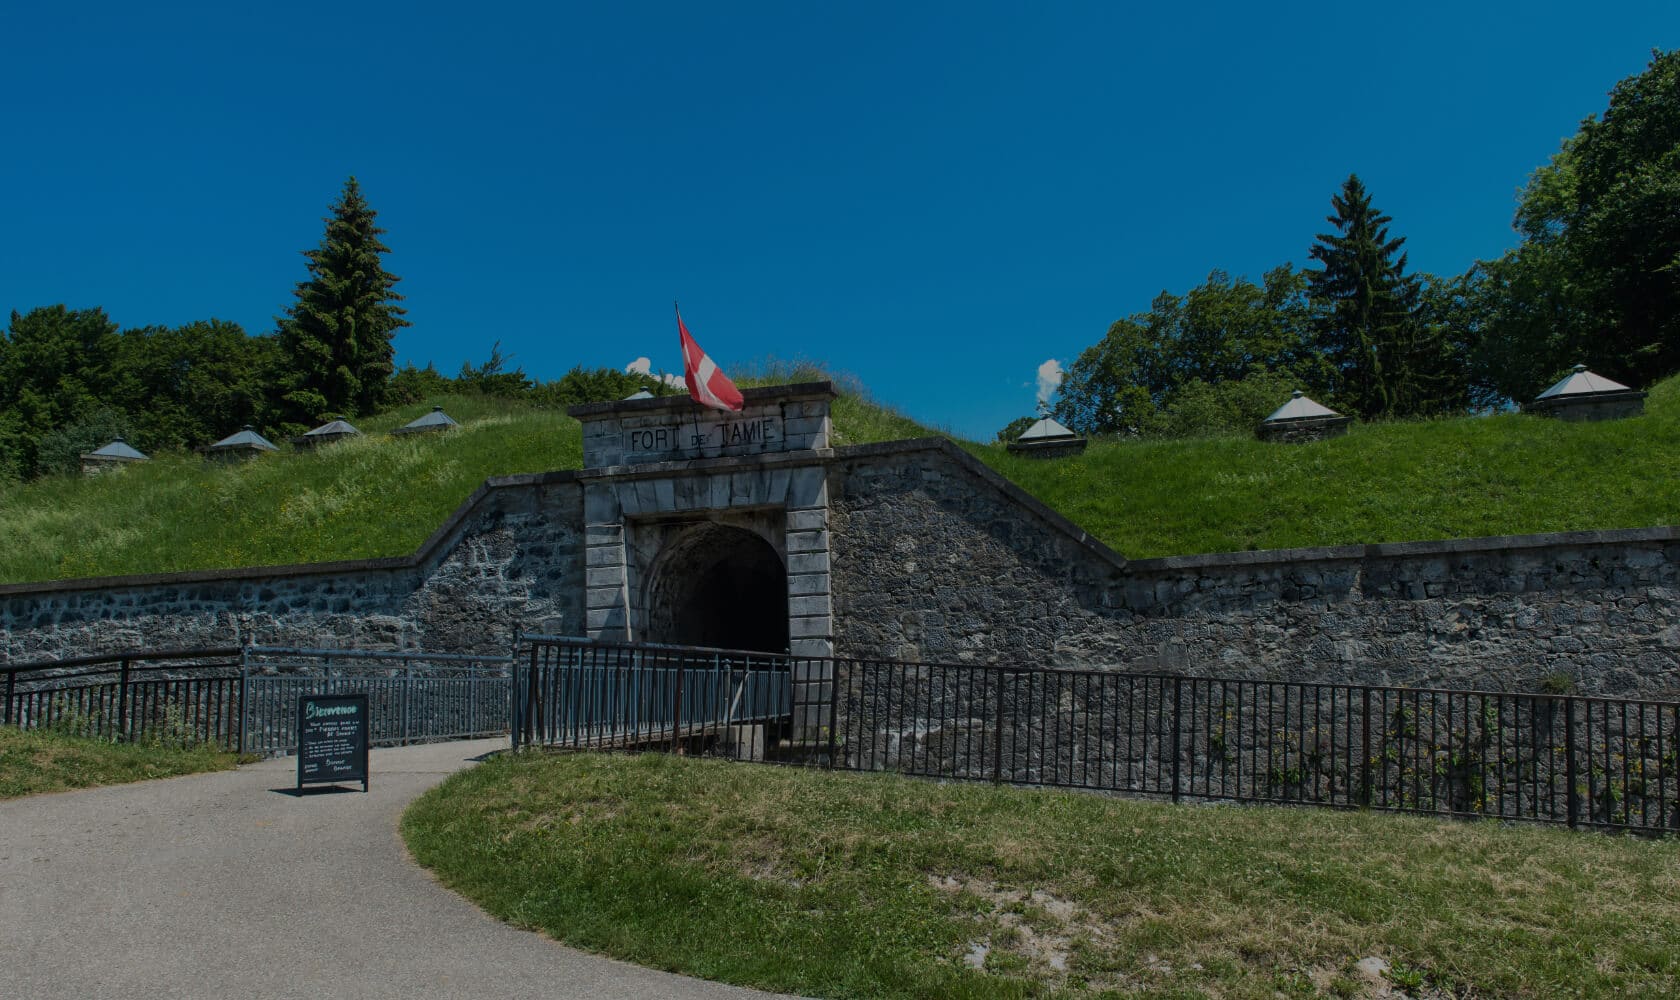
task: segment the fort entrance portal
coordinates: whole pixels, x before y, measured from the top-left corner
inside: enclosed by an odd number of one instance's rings
[[[832,655],[829,541],[830,386],[827,382],[745,390],[745,409],[735,414],[704,409],[683,395],[574,406],[569,412],[583,422],[586,585],[586,637],[602,641],[652,641],[817,656]]]
[[[789,649],[788,586],[784,556],[763,534],[746,527],[708,520],[643,527],[640,532],[661,543],[647,575],[647,591],[643,601],[646,622],[641,638],[650,642],[779,653]]]

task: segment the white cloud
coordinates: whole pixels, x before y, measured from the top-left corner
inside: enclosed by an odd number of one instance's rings
[[[646,375],[653,375],[651,359],[645,356],[637,358],[625,366],[625,372]],[[684,378],[679,374],[662,373],[657,376],[665,385],[673,387],[685,387]]]
[[[1038,403],[1042,406],[1047,406],[1050,398],[1055,392],[1063,380],[1065,372],[1057,359],[1052,358],[1045,361],[1037,367],[1037,395]]]

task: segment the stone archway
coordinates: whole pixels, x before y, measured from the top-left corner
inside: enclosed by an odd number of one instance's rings
[[[789,649],[787,568],[774,546],[752,531],[725,524],[701,523],[687,529],[664,544],[650,572],[646,593],[646,641],[778,653]]]

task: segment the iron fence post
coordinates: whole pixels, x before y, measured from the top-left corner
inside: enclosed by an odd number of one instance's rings
[[[511,749],[516,752],[520,749],[521,728],[519,682],[518,638],[516,634],[509,670],[509,701],[508,705]]]
[[[1574,829],[1578,824],[1578,807],[1576,799],[1576,783],[1577,779],[1575,750],[1574,698],[1567,697],[1563,699],[1565,710],[1566,799],[1568,826]]]
[[[838,709],[839,671],[834,660],[825,661],[829,678],[830,693],[828,718],[829,726],[829,742],[828,765],[830,770],[838,768],[837,754],[838,750],[837,734],[838,726]]]
[[[238,754],[243,755],[247,752],[247,723],[249,686],[248,681],[248,666],[250,649],[248,645],[241,650],[239,673],[239,706],[236,742]]]
[[[402,696],[400,705],[401,721],[401,734],[400,741],[401,745],[406,745],[410,742],[411,728],[412,661],[406,657],[401,660],[403,667],[403,674],[401,684]]]
[[[1002,748],[1004,717],[1003,692],[1004,670],[1000,665],[997,670],[995,721],[993,745],[993,784],[1002,784]]]
[[[15,694],[17,671],[13,670],[7,673],[6,692],[4,710],[4,723],[9,726],[13,721],[13,703]]]
[[[1372,801],[1372,781],[1370,737],[1371,691],[1367,686],[1363,691],[1362,701],[1361,776],[1362,787],[1361,794],[1362,805],[1369,806]]]
[[[673,709],[672,732],[672,753],[681,753],[678,745],[683,707],[685,670],[683,660],[679,656],[677,664]]]
[[[119,742],[130,741],[130,730],[127,717],[128,687],[130,679],[130,660],[125,658],[119,661],[119,683],[117,713],[117,730],[116,737]]]
[[[1173,723],[1171,747],[1172,759],[1172,781],[1171,800],[1176,804],[1180,798],[1180,752],[1181,748],[1180,733],[1182,722],[1181,708],[1182,678],[1175,677],[1173,692]]]

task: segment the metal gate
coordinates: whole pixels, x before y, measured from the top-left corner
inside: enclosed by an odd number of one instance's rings
[[[795,715],[793,673],[789,656],[753,652],[639,644],[600,643],[570,637],[522,636],[517,643],[514,667],[514,745],[533,744],[563,748],[668,748],[757,760],[785,758],[797,750],[792,724]]]
[[[297,698],[305,694],[364,694],[368,695],[372,742],[377,746],[496,736],[509,732],[509,657],[414,652],[270,647],[248,647],[243,655],[241,752],[275,754],[295,752]]]

